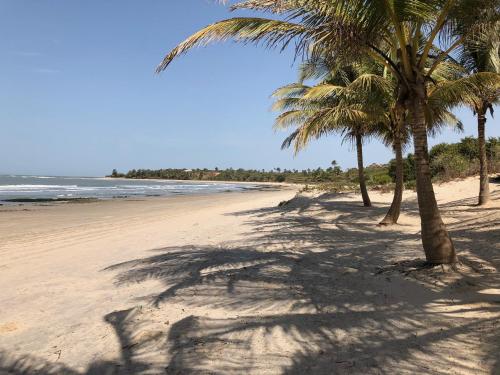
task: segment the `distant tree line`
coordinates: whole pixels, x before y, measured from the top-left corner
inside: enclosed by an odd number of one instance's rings
[[[136,179],[155,179],[178,180],[232,181],[239,182],[280,182],[303,183],[326,182],[335,180],[339,175],[343,173],[339,167],[332,167],[325,169],[321,168],[300,170],[296,169],[292,170],[277,168],[273,170],[248,170],[240,168],[236,169],[231,168],[225,169],[173,169],[172,168],[155,170],[145,169],[135,169],[131,170],[126,173],[120,173],[115,169],[109,177]]]
[[[124,173],[119,173],[115,168],[108,177],[135,179],[195,180],[208,181],[261,182],[279,182],[307,184],[326,183],[334,183],[338,187],[354,187],[358,182],[357,168],[342,170],[334,160],[331,167],[325,169],[321,168],[299,170],[282,169],[278,167],[272,170],[238,169],[229,168],[222,170],[218,168],[210,169],[174,169],[170,168],[154,170],[146,169],[134,169]],[[476,138],[466,137],[459,142],[452,144],[442,143],[435,146],[430,150],[430,159],[432,178],[440,180],[476,175],[479,171],[479,156]],[[396,176],[396,160],[392,160],[386,165],[373,164],[367,167],[365,173],[368,186],[381,186],[393,184]],[[488,161],[492,172],[498,171],[500,166],[500,138],[489,138],[486,144]],[[413,187],[416,181],[414,154],[408,154],[404,159],[404,177],[407,187]]]

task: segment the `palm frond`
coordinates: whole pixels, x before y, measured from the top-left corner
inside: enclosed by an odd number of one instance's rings
[[[233,18],[227,20],[221,21],[208,26],[194,34],[176,47],[169,53],[165,57],[156,70],[158,73],[166,69],[171,62],[177,57],[196,47],[205,46],[216,41],[224,41],[229,39],[233,39],[238,42],[249,43],[262,43],[268,47],[273,47],[280,44],[282,48],[286,48],[293,39],[302,36],[307,33],[308,29],[302,25],[296,24],[290,22],[260,18]]]
[[[485,99],[491,100],[499,96],[500,82],[500,74],[488,72],[480,72],[452,81],[448,81],[440,82],[429,91],[429,103],[435,107],[445,107],[450,108],[464,104],[474,109],[478,107]]]
[[[303,96],[310,88],[310,86],[307,86],[300,83],[294,83],[292,84],[286,85],[277,89],[273,92],[272,97],[279,98],[286,98]]]

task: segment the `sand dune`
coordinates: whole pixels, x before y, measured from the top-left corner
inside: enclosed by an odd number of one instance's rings
[[[105,202],[38,207],[0,208],[0,373],[83,374],[221,374],[225,373],[286,374],[500,374],[500,186],[491,184],[493,200],[487,207],[475,207],[478,180],[469,179],[436,187],[436,193],[462,262],[456,269],[422,267],[423,253],[420,244],[416,194],[406,191],[400,225],[388,228],[377,226],[393,196],[371,192],[374,208],[363,208],[355,194],[304,194],[279,209],[277,203],[295,196],[293,190],[222,194],[213,196]]]

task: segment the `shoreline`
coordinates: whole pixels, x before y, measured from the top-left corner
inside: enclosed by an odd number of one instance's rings
[[[18,203],[0,204],[0,238],[10,235],[9,231],[2,231],[2,224],[6,224],[21,218],[29,222],[33,231],[42,222],[46,220],[44,212],[51,212],[49,219],[63,214],[70,216],[70,220],[79,215],[87,213],[98,216],[106,213],[106,217],[114,217],[132,215],[136,213],[143,214],[149,209],[161,212],[183,206],[191,208],[210,203],[209,207],[214,207],[226,201],[234,203],[250,201],[263,197],[271,196],[292,198],[298,193],[298,189],[275,189],[271,190],[265,189],[257,190],[227,191],[214,193],[180,194],[165,196],[151,196],[103,199],[91,199],[83,201],[69,201],[30,203]],[[34,218],[23,216],[23,212],[35,213],[41,217]],[[18,234],[31,229],[19,226]],[[22,216],[10,217],[14,212]],[[49,223],[55,231],[55,223]],[[277,200],[276,205],[281,202]],[[116,215],[112,212],[116,210]],[[0,249],[2,244],[0,240]]]
[[[168,198],[198,196],[210,196],[223,194],[246,193],[252,192],[273,191],[283,190],[284,191],[299,189],[300,185],[277,183],[252,183],[211,181],[213,185],[230,184],[239,185],[243,187],[238,191],[227,190],[208,192],[198,192],[194,191],[186,192],[178,192],[167,194],[125,195],[120,195],[109,197],[99,197],[95,196],[81,197],[37,197],[33,196],[21,197],[17,197],[0,200],[0,212],[3,207],[8,207],[28,205],[50,205],[73,204],[84,204],[109,201],[145,200],[150,199]],[[162,182],[169,181],[182,183],[187,181],[144,179],[126,179],[116,178],[121,180]],[[195,184],[200,183],[205,181],[192,182]],[[95,179],[109,179],[105,177]],[[112,180],[115,178],[108,178]]]

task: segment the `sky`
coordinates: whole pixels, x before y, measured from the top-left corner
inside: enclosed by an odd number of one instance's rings
[[[229,42],[195,50],[177,60],[162,75],[155,75],[154,68],[168,51],[194,32],[213,22],[243,13],[229,13],[226,7],[210,0],[0,0],[0,32],[2,43],[0,51],[0,173],[7,174],[94,176],[109,174],[113,168],[123,171],[140,168],[245,168],[264,169],[281,168],[298,169],[328,167],[334,159],[344,168],[356,166],[356,158],[352,148],[333,136],[314,142],[301,154],[294,156],[292,150],[280,151],[281,142],[287,134],[272,130],[275,114],[270,109],[272,102],[270,95],[276,88],[295,81],[297,64],[290,49],[283,52]],[[465,124],[465,133],[445,132],[429,143],[454,142],[464,136],[476,134],[476,122],[469,110],[463,109],[456,112]],[[390,151],[375,140],[365,146],[366,164],[387,162],[392,156]],[[500,127],[490,119],[487,136],[500,136]]]

